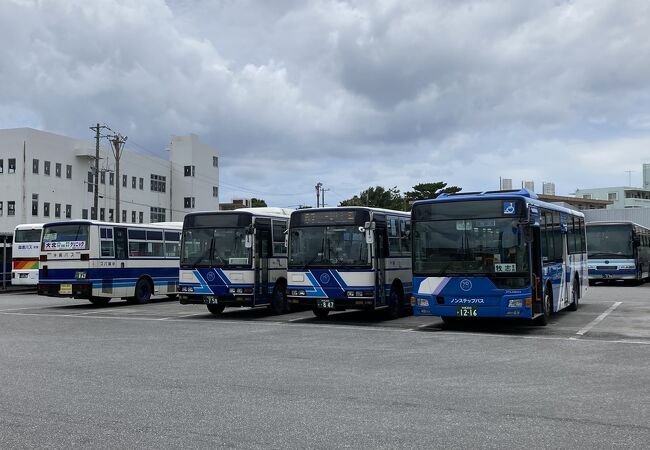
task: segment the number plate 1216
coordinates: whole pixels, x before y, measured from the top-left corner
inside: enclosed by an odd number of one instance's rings
[[[470,306],[461,306],[457,308],[456,315],[459,317],[477,317],[478,315],[478,310],[476,307]]]

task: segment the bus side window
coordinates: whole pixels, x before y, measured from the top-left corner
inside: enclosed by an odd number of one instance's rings
[[[272,224],[273,256],[280,255],[287,255],[287,250],[285,246],[285,235],[284,233],[287,228],[287,221],[283,220],[279,220],[273,219]]]
[[[404,255],[410,255],[411,251],[411,223],[409,219],[405,219],[403,222],[404,227],[401,239],[401,243],[402,251]]]

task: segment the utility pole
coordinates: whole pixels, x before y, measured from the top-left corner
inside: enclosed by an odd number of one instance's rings
[[[321,198],[322,196],[321,202],[321,206],[324,207],[325,207],[325,191],[329,191],[331,189],[327,188],[321,188]]]
[[[318,182],[315,187],[316,191],[317,207],[318,209],[320,206],[320,193],[322,185],[322,183],[320,182]]]
[[[115,158],[116,164],[115,168],[116,176],[115,184],[116,188],[116,211],[114,219],[116,223],[120,222],[121,215],[120,206],[120,186],[121,182],[120,177],[120,158],[121,158],[124,146],[128,137],[122,136],[118,133],[112,137],[111,141],[113,145],[113,154]]]
[[[88,127],[95,132],[96,146],[95,156],[94,175],[94,188],[93,186],[94,194],[94,211],[91,215],[91,219],[97,220],[98,212],[98,196],[99,162],[99,144],[101,136],[100,133],[102,129],[106,129],[109,127],[102,126],[98,123],[93,127]]]
[[[628,186],[631,187],[632,185],[631,180],[631,176],[632,172],[635,172],[632,170],[626,170],[628,171],[624,171],[628,174]]]

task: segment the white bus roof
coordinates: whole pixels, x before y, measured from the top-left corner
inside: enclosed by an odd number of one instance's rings
[[[159,222],[146,224],[134,223],[117,223],[100,221],[80,219],[78,220],[74,220],[51,222],[42,225],[46,226],[50,226],[70,224],[81,224],[125,227],[132,228],[165,228],[182,230],[182,222]]]
[[[20,224],[15,227],[15,230],[36,229],[42,229],[44,224],[42,223],[35,223],[31,224]]]
[[[410,216],[410,211],[403,211],[372,207],[364,206],[342,206],[338,207],[314,208],[306,208],[293,211],[297,213],[304,212],[330,211],[351,210],[364,210],[374,212],[396,215]]]
[[[205,211],[196,211],[188,214],[188,215],[201,214],[220,214],[245,213],[250,214],[254,216],[261,216],[283,218],[288,218],[293,211],[293,210],[288,208],[272,207],[255,207],[253,208],[241,208],[233,210]]]

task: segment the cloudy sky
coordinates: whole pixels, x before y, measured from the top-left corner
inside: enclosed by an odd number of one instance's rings
[[[236,197],[260,197],[275,206],[315,205],[314,185],[320,180],[327,189],[326,202],[334,205],[371,185],[396,186],[404,192],[419,182],[442,181],[471,190],[498,189],[499,177],[534,180],[539,190],[543,181],[555,181],[557,194],[570,194],[577,188],[641,184],[641,164],[650,161],[650,2],[643,0],[520,1],[405,0],[0,0],[0,128],[31,127],[91,140],[90,124],[101,122],[129,137],[127,150],[163,156],[171,135],[194,133],[221,152],[221,202]]]

